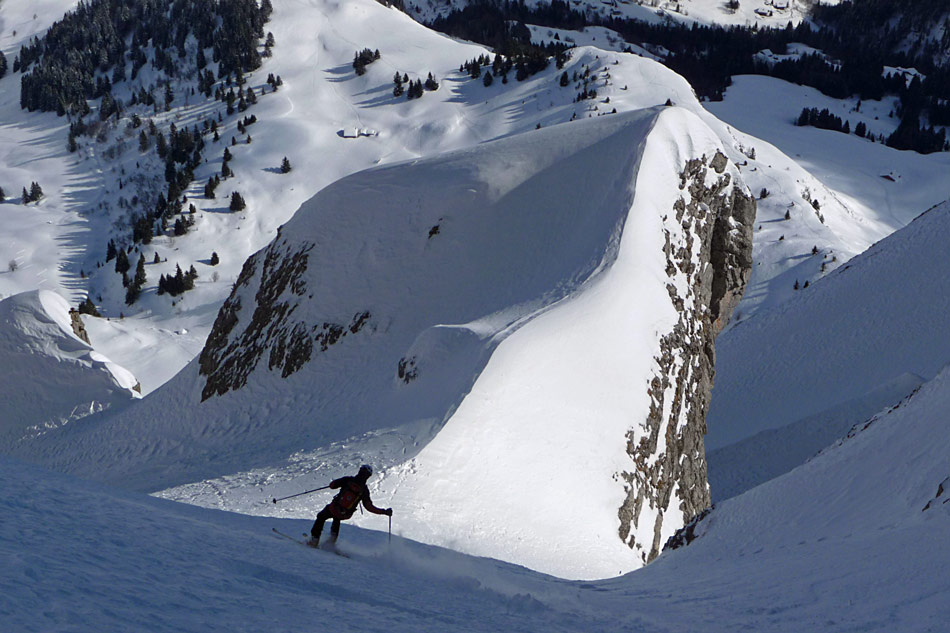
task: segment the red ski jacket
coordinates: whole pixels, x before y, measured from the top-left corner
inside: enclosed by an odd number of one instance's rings
[[[335,518],[343,520],[350,518],[361,502],[367,511],[377,514],[388,514],[385,510],[378,508],[372,503],[368,488],[365,482],[354,476],[347,476],[332,481],[329,485],[330,489],[340,489],[339,493],[335,496],[329,505],[330,511]]]

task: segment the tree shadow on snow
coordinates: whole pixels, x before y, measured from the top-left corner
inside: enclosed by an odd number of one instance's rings
[[[329,82],[339,83],[345,81],[356,76],[351,64],[343,64],[335,67],[323,69],[323,72],[329,75],[334,75],[328,79]]]

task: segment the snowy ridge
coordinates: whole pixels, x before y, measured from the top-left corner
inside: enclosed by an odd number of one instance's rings
[[[491,553],[574,577],[594,577],[625,555],[627,569],[642,565],[689,515],[707,504],[701,437],[667,448],[665,438],[698,434],[703,414],[706,362],[681,343],[660,341],[666,334],[682,328],[701,351],[715,313],[700,289],[722,272],[707,270],[713,226],[744,192],[735,167],[728,165],[716,136],[693,114],[677,108],[648,110],[542,129],[439,157],[360,173],[331,185],[303,207],[270,247],[251,259],[221,312],[202,356],[140,406],[72,433],[67,445],[53,441],[29,449],[33,456],[70,471],[151,489],[282,462],[300,449],[314,450],[345,442],[331,462],[323,452],[306,466],[307,478],[336,476],[349,464],[370,457],[380,466],[412,459],[451,420],[446,437],[389,481],[405,497],[407,535],[417,530],[436,543],[460,537],[458,523],[430,523],[422,499],[449,501],[480,479],[483,495],[466,495],[466,510],[452,513],[458,520],[490,511],[502,481],[520,477],[548,500],[547,511],[529,509],[515,498],[498,530],[545,528],[565,541],[555,563],[549,551],[529,553],[529,544],[494,553],[491,539],[468,538],[467,550]],[[603,548],[592,556],[570,548],[559,507],[583,507]],[[651,480],[660,477],[695,482],[654,499]],[[452,472],[451,485],[432,492],[427,472]],[[641,496],[626,512],[627,527],[617,535],[625,495]],[[630,449],[651,433],[663,439],[651,448]],[[458,445],[474,451],[443,463]],[[693,393],[685,405],[673,405],[681,389]],[[547,446],[545,459],[533,456],[539,443]],[[558,483],[569,471],[576,476],[568,487]],[[690,451],[685,467],[673,456]],[[383,432],[390,437],[380,451],[377,438]],[[677,465],[654,465],[664,455]]]
[[[0,402],[0,445],[6,450],[14,444],[33,439],[58,427],[116,404],[126,403],[138,396],[136,379],[132,374],[97,351],[86,341],[79,338],[75,332],[78,315],[73,316],[64,298],[49,291],[33,291],[0,300],[0,381],[4,386],[4,395]]]
[[[655,239],[665,231],[674,247],[686,248],[698,269],[709,266],[673,214],[657,216],[674,208],[680,191],[678,170],[692,157],[713,155],[720,147],[718,140],[699,120],[680,110],[664,112],[643,146],[632,202],[614,263],[586,289],[518,330],[501,344],[474,386],[439,435],[414,459],[388,474],[380,489],[409,513],[410,534],[427,541],[454,546],[468,552],[516,561],[543,571],[569,577],[598,577],[648,561],[654,540],[662,544],[692,513],[676,512],[681,495],[674,493],[672,504],[641,497],[631,526],[621,523],[621,541],[614,534],[623,489],[610,481],[623,477],[632,496],[652,483],[629,474],[638,458],[651,462],[677,450],[662,443],[677,436],[688,423],[687,408],[651,429],[649,392],[637,388],[661,374],[656,364],[663,352],[651,332],[668,333],[676,327],[676,314],[666,288],[656,282],[665,264]],[[674,392],[685,390],[695,404],[703,401],[697,377],[688,374],[672,379],[658,403],[668,413],[674,405]],[[677,295],[685,300],[687,311],[700,299],[691,293],[684,277],[677,279]],[[653,432],[662,440],[644,455],[634,455],[629,446],[641,443]],[[679,362],[699,373],[699,363],[678,348]],[[686,485],[679,474],[669,473],[677,485]],[[705,477],[696,485],[705,490]]]

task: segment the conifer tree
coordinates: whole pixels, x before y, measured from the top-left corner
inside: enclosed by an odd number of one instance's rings
[[[115,271],[120,274],[124,274],[130,269],[130,265],[127,254],[124,248],[120,248],[117,252],[116,258]]]
[[[181,294],[185,289],[185,284],[184,275],[180,267],[180,265],[176,264],[176,273],[174,279],[174,289],[177,291],[170,294],[174,294],[172,295]]]
[[[215,252],[213,252],[210,259],[210,262],[209,262],[211,266],[215,266],[219,264],[220,262],[218,254]]]
[[[195,268],[192,264],[188,271],[184,277],[184,290],[190,290],[194,288],[194,283],[198,276],[197,270]]]
[[[281,173],[285,174],[290,172],[292,169],[289,159],[285,156],[282,161],[280,169]]]
[[[100,317],[101,315],[96,308],[95,305],[88,296],[78,305],[78,312],[82,314],[86,314],[91,316]]]
[[[5,193],[2,187],[0,187],[0,203],[3,203],[5,200]]]
[[[243,211],[246,207],[246,203],[242,196],[236,191],[232,193],[232,194],[229,206],[230,211],[234,212]]]
[[[135,276],[132,284],[138,286],[140,290],[146,282],[145,257],[144,252],[140,257],[137,264]]]

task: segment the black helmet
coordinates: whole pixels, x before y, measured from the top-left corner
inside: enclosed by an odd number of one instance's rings
[[[363,477],[367,479],[373,474],[373,470],[371,466],[364,463],[359,469],[358,476]]]

